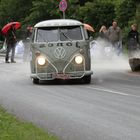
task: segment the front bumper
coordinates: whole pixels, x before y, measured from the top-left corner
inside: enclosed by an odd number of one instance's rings
[[[92,75],[93,73],[93,71],[85,71],[83,72],[78,72],[64,73],[39,73],[31,74],[30,77],[34,79],[36,79],[36,78],[40,80],[47,80],[62,79],[64,80],[69,79],[79,79],[85,76]]]

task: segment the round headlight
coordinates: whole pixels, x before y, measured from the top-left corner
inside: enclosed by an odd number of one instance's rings
[[[81,64],[83,61],[83,60],[82,56],[79,55],[75,57],[75,61],[77,64]]]
[[[39,65],[43,65],[47,62],[46,61],[45,57],[41,56],[37,58],[37,61]]]

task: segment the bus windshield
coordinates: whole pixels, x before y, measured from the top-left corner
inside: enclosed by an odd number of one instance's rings
[[[83,36],[82,35],[80,26],[70,26],[65,27],[58,27],[60,28],[56,27],[41,27],[37,29],[36,41],[37,42],[49,42],[64,41],[80,40],[84,39],[83,38]]]

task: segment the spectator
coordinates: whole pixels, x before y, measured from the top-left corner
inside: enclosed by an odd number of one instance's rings
[[[108,39],[108,31],[105,25],[102,25],[99,31],[99,36],[104,39]]]
[[[108,35],[109,39],[112,44],[113,47],[115,51],[117,51],[118,56],[122,51],[122,41],[121,30],[119,26],[118,26],[116,21],[113,21],[112,26],[109,27],[108,31]]]
[[[27,38],[31,36],[33,29],[33,27],[32,26],[28,26],[27,29]]]
[[[138,50],[139,48],[139,34],[137,30],[137,25],[136,24],[132,24],[131,27],[131,29],[128,34],[128,48],[129,54],[131,57],[133,52]]]
[[[11,27],[11,28],[6,35],[6,41],[7,47],[5,61],[6,63],[10,63],[9,60],[9,54],[12,49],[11,58],[11,63],[15,63],[14,59],[15,53],[16,39],[15,31],[14,27]]]

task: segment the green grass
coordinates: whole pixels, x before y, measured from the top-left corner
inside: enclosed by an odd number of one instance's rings
[[[49,134],[45,131],[39,128],[38,128],[31,123],[24,122],[20,121],[16,118],[10,114],[6,112],[3,108],[0,107],[0,140],[58,140],[58,138],[53,135]]]

